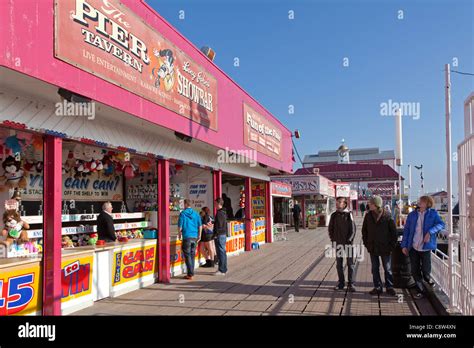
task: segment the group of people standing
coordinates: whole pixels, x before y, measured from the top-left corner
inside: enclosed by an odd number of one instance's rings
[[[433,282],[430,277],[431,269],[431,251],[437,248],[437,233],[444,229],[445,225],[438,213],[433,207],[434,203],[432,198],[428,196],[422,196],[419,200],[418,208],[408,215],[403,231],[401,246],[404,255],[409,256],[411,263],[411,272],[416,284],[417,293],[415,297],[422,298],[426,290],[423,280],[431,286]],[[370,256],[374,288],[369,293],[374,296],[383,293],[383,285],[380,273],[380,264],[384,271],[385,288],[388,295],[396,296],[391,267],[391,255],[397,245],[398,235],[394,220],[389,210],[383,206],[383,199],[379,196],[372,196],[367,205],[367,211],[364,217],[362,228],[362,241]],[[336,206],[337,210],[331,216],[328,230],[330,239],[337,249],[343,250],[344,254],[336,253],[336,260],[338,280],[335,290],[343,290],[345,285],[343,266],[343,260],[345,256],[348,272],[347,290],[352,292],[356,291],[353,278],[355,265],[353,244],[356,233],[356,227],[352,213],[348,208],[347,197],[338,197]]]
[[[201,242],[202,250],[206,257],[206,263],[200,266],[212,268],[217,264],[219,268],[214,275],[226,275],[227,271],[226,239],[227,237],[227,214],[224,205],[224,200],[218,197],[215,202],[218,209],[214,219],[211,215],[211,210],[207,207],[203,207],[199,215],[191,206],[190,200],[184,199],[184,209],[180,214],[178,222],[178,239],[182,239],[182,250],[185,260],[187,272],[183,279],[192,280],[194,275],[196,250]]]

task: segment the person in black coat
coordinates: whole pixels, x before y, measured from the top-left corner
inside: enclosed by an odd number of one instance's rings
[[[362,231],[363,242],[369,253],[371,260],[374,289],[369,292],[372,296],[382,293],[382,283],[379,271],[381,259],[385,274],[385,283],[387,294],[396,296],[396,292],[393,288],[393,277],[391,267],[391,252],[395,249],[397,241],[397,233],[395,223],[391,216],[382,208],[383,202],[381,196],[373,196],[369,202],[369,208],[363,222]]]
[[[336,252],[336,262],[338,277],[338,283],[335,288],[335,290],[340,290],[344,289],[345,281],[344,276],[343,261],[345,255],[348,271],[348,291],[355,292],[354,281],[353,276],[355,264],[354,263],[354,249],[351,247],[356,233],[356,226],[352,214],[352,212],[347,209],[347,198],[343,197],[337,197],[336,208],[338,209],[331,215],[328,230],[330,239],[333,246],[335,246]]]
[[[103,240],[107,242],[112,242],[116,241],[115,230],[112,215],[112,204],[109,202],[105,202],[102,207],[103,211],[98,215],[97,220],[97,231],[99,240]]]
[[[217,207],[217,212],[215,217],[214,226],[214,231],[216,251],[218,259],[218,271],[214,274],[219,275],[226,275],[227,271],[227,260],[226,249],[227,227],[227,214],[225,209],[223,206],[225,201],[221,198],[217,198],[215,202]]]

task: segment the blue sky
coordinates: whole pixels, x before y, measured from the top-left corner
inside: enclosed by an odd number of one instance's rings
[[[444,100],[444,64],[453,62],[456,57],[459,66],[452,69],[474,73],[474,4],[473,0],[363,0],[293,1],[247,0],[146,0],[150,5],[185,36],[198,47],[209,45],[217,52],[215,63],[292,130],[300,129],[303,137],[295,142],[301,156],[321,150],[336,149],[343,137],[349,147],[378,147],[383,150],[394,149],[394,119],[389,116],[382,116],[380,104],[389,101],[420,103],[420,118],[404,116],[404,164],[424,165],[425,191],[446,188],[446,172]],[[474,89],[474,77],[452,74],[452,144],[454,152],[463,137],[463,101]],[[413,187],[419,187],[419,174],[413,171]],[[288,105],[294,105],[295,114],[288,114]],[[234,57],[239,57],[240,67],[234,67]],[[342,66],[344,57],[349,58],[349,67]],[[456,162],[454,163],[454,182],[457,186]],[[179,18],[179,10],[184,10],[185,20]],[[294,10],[294,19],[290,20],[287,13]],[[403,10],[403,19],[399,19],[399,10]],[[406,165],[402,173],[406,175]]]

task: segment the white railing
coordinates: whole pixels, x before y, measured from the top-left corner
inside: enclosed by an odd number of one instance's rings
[[[444,292],[452,301],[453,308],[449,309],[459,312],[464,315],[474,315],[474,222],[474,209],[473,205],[474,199],[472,195],[474,195],[474,133],[463,141],[458,147],[459,203],[459,219],[454,230],[454,238],[448,238],[449,242],[448,253],[453,252],[454,258],[453,269],[450,273],[449,264],[449,256],[437,249],[432,255],[432,276],[440,290]],[[451,273],[453,284],[452,290],[450,290],[450,277]]]

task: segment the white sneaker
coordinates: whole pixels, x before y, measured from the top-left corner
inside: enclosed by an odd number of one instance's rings
[[[227,273],[223,273],[219,271],[217,271],[217,273],[216,271],[214,275],[219,276],[225,276],[226,274]]]

